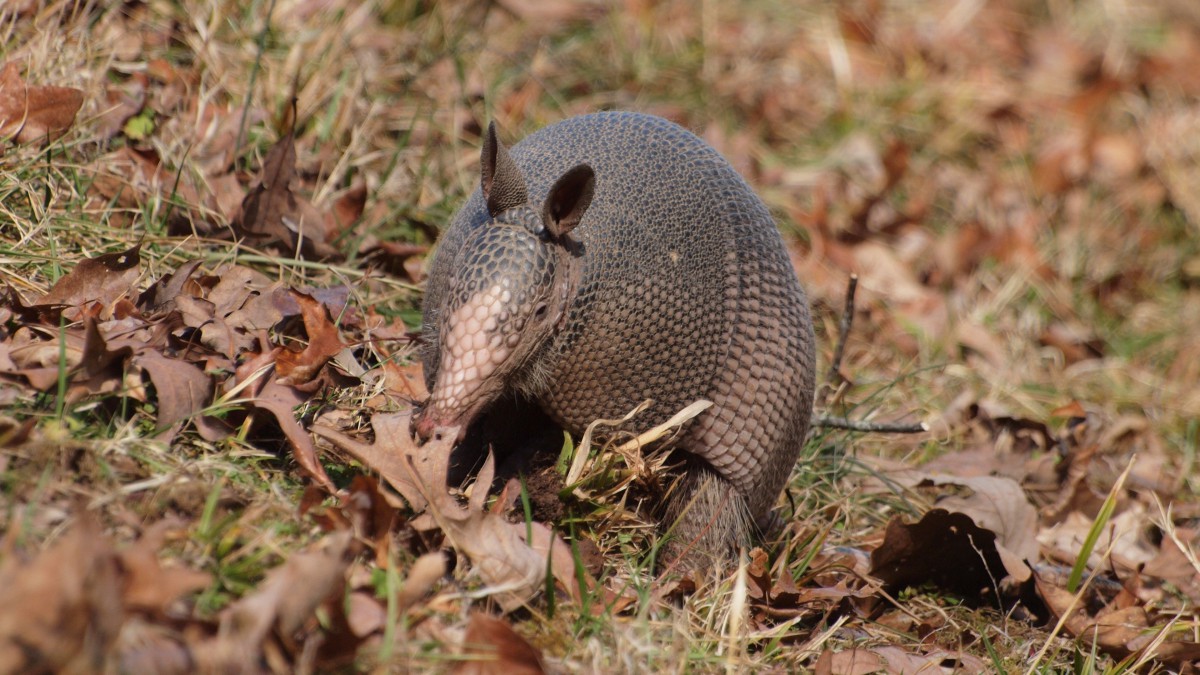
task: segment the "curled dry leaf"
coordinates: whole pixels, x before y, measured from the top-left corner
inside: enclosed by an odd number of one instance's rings
[[[154,386],[157,397],[158,409],[157,425],[160,430],[166,430],[191,417],[208,406],[212,399],[214,387],[213,380],[195,365],[181,360],[169,358],[157,351],[145,350],[133,360],[133,364],[144,369]]]
[[[157,556],[171,531],[183,528],[183,522],[171,518],[154,524],[145,531],[137,542],[120,553],[121,568],[127,580],[123,590],[123,598],[127,608],[159,615],[164,614],[171,603],[181,597],[203,589],[211,583],[211,574],[182,567],[164,567]]]
[[[138,298],[138,305],[144,312],[154,312],[163,311],[173,308],[175,298],[184,293],[194,296],[203,293],[198,283],[194,280],[193,276],[201,264],[201,260],[193,260],[184,264],[174,272],[161,277],[147,288]]]
[[[526,524],[508,522],[500,515],[486,510],[487,489],[494,475],[494,457],[489,453],[478,476],[467,507],[460,506],[446,489],[450,452],[430,454],[423,451],[431,444],[426,443],[421,452],[412,454],[406,458],[416,478],[415,482],[429,503],[429,512],[455,548],[467,555],[488,587],[487,591],[506,612],[518,609],[543,589],[547,564],[547,554],[551,556],[551,571],[573,599],[579,600],[580,590],[572,569],[564,577],[562,561],[571,561],[570,549],[540,523],[528,524],[534,535],[534,542],[526,541]],[[446,428],[435,431],[435,438],[457,438],[458,428]]]
[[[415,561],[408,571],[397,597],[397,604],[400,611],[404,612],[416,604],[418,600],[425,596],[448,571],[446,556],[440,551],[423,554]]]
[[[73,88],[50,86],[30,86],[21,78],[17,62],[9,62],[0,68],[0,139],[14,136],[18,144],[57,139],[73,125],[75,117],[83,102],[83,92]]]
[[[142,110],[146,101],[147,76],[141,73],[136,73],[124,85],[108,85],[105,90],[105,100],[96,122],[97,132],[102,140],[109,140],[120,133],[128,121]]]
[[[118,553],[96,523],[85,513],[61,539],[29,561],[16,554],[7,555],[0,572],[0,662],[0,672],[105,672],[105,663],[113,664],[118,636],[132,615],[160,616],[177,598],[208,586],[210,575],[181,567],[163,567],[157,556],[168,532],[179,525],[175,521],[163,521],[148,528],[138,542]]]
[[[301,352],[282,350],[276,360],[276,371],[285,384],[303,384],[311,381],[328,361],[346,347],[339,336],[338,328],[333,323],[325,306],[309,295],[292,290],[289,295],[298,302],[309,342],[308,346]]]
[[[387,609],[379,600],[371,594],[361,591],[356,591],[348,595],[345,611],[347,624],[352,634],[361,639],[384,629],[387,619]]]
[[[1174,618],[1164,618],[1162,625],[1152,625],[1152,618],[1142,606],[1120,607],[1080,596],[1090,595],[1090,589],[1084,588],[1078,595],[1059,587],[1039,574],[1034,574],[1036,591],[1053,615],[1068,633],[1089,647],[1093,645],[1105,653],[1119,659],[1139,652],[1150,651],[1145,655],[1162,662],[1177,664],[1200,659],[1200,643],[1182,640],[1159,641],[1160,633],[1165,631],[1169,637],[1179,633],[1173,630]]]
[[[270,413],[274,418],[292,446],[294,456],[303,470],[331,493],[337,493],[336,487],[328,476],[317,457],[316,449],[311,437],[300,425],[297,421],[291,405],[279,399],[261,395],[249,401],[253,407]]]
[[[1091,567],[1107,567],[1112,562],[1122,569],[1132,571],[1156,557],[1156,549],[1148,540],[1150,520],[1143,504],[1133,502],[1124,510],[1112,517],[1097,539],[1088,562]],[[1069,563],[1077,559],[1095,522],[1095,517],[1073,510],[1062,521],[1043,527],[1037,538],[1047,550],[1047,555],[1055,559]]]
[[[1037,511],[1029,502],[1019,484],[1010,478],[991,476],[958,477],[934,474],[923,476],[914,488],[933,486],[945,490],[935,500],[936,507],[952,512],[958,512],[970,516],[977,526],[993,531],[998,543],[1023,560],[1036,560],[1039,552],[1037,533]]]

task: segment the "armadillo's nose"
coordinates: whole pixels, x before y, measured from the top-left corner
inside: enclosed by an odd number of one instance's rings
[[[432,439],[442,440],[444,432],[454,436],[454,443],[460,443],[465,436],[466,424],[440,414],[431,406],[427,406],[416,415],[411,423],[411,431],[416,435],[418,444],[422,445]]]
[[[434,431],[438,425],[437,420],[434,415],[430,414],[430,408],[426,408],[416,415],[412,423],[412,430],[415,434],[418,440],[422,444],[432,438]]]

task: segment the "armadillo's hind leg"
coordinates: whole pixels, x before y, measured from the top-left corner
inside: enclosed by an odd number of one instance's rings
[[[745,500],[732,485],[702,463],[690,463],[667,499],[662,525],[666,539],[660,555],[659,569],[673,569],[681,571],[713,569],[729,569],[736,563],[740,550],[749,548],[753,523]]]

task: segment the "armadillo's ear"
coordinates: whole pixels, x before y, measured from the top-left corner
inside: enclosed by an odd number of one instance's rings
[[[588,164],[580,164],[571,169],[558,179],[550,190],[543,208],[543,219],[546,226],[556,239],[568,233],[578,225],[591,202],[594,194],[595,178],[593,169]]]
[[[481,153],[481,187],[489,213],[493,218],[504,211],[528,203],[527,191],[524,177],[509,154],[506,148],[497,138],[494,120],[489,124]]]

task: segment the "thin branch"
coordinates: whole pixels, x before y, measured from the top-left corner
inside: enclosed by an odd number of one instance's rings
[[[840,369],[853,320],[855,295],[859,277],[853,273],[849,279],[844,310],[839,325],[839,333],[832,361],[827,376],[827,385],[831,388],[836,389],[835,382],[841,381]]]
[[[925,422],[915,423],[877,423],[831,416],[819,416],[813,421],[814,426],[828,428],[865,432],[902,433],[919,433],[926,432],[930,429]]]

